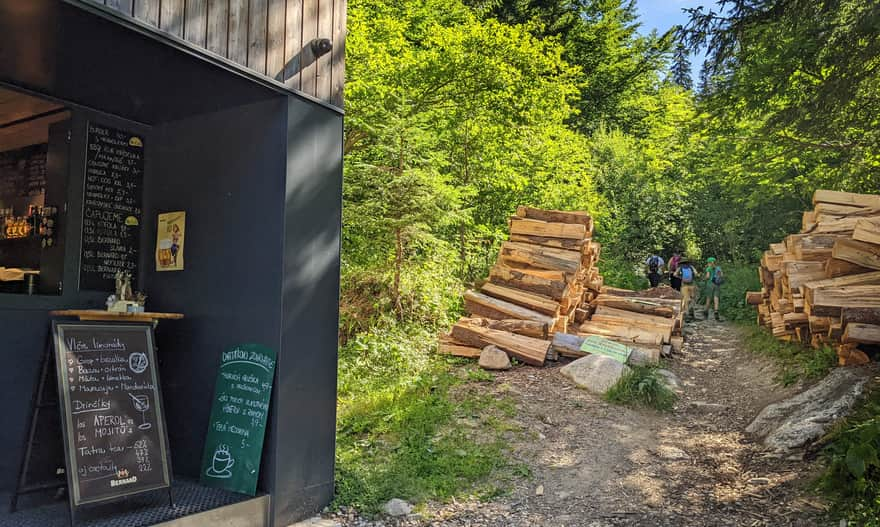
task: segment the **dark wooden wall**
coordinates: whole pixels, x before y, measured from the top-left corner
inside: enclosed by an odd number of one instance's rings
[[[341,108],[343,104],[344,70],[347,0],[85,0],[107,6],[177,37],[181,38],[259,73],[283,82],[288,86]],[[315,58],[312,44],[319,39],[330,39],[333,50]]]

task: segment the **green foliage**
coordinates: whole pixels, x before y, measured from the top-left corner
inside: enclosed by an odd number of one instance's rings
[[[507,428],[489,426],[470,432],[452,423],[456,419],[479,419],[492,425],[490,413],[510,411],[504,400],[494,401],[468,394],[456,398],[453,394],[464,380],[453,374],[451,364],[434,353],[436,333],[413,325],[405,326],[391,323],[374,327],[371,332],[357,334],[340,351],[336,468],[337,495],[334,504],[353,506],[367,513],[377,512],[382,503],[395,496],[411,500],[444,499],[462,493],[494,493],[495,489],[481,484],[489,474],[503,468],[513,468],[503,457],[505,446],[500,436]]]
[[[732,321],[742,322],[755,320],[756,314],[754,306],[747,305],[745,301],[745,292],[760,290],[761,286],[756,270],[757,264],[744,265],[726,264],[722,262],[721,266],[725,277],[725,281],[721,288],[720,307],[725,319]]]
[[[874,385],[869,394],[857,410],[825,438],[827,445],[823,451],[823,456],[827,464],[827,468],[818,481],[819,488],[833,498],[838,515],[842,515],[855,524],[870,527],[880,526],[880,391]]]
[[[670,411],[678,399],[677,395],[668,388],[660,375],[656,372],[656,368],[643,366],[632,366],[630,372],[626,374],[612,387],[605,393],[605,399],[613,403],[651,408],[661,411]]]
[[[743,328],[746,346],[750,351],[773,359],[779,367],[780,371],[776,379],[781,384],[787,386],[800,381],[820,379],[829,373],[837,363],[837,356],[835,350],[827,346],[818,350],[795,343],[790,343],[778,340],[769,333],[765,328],[753,325],[748,325]]]

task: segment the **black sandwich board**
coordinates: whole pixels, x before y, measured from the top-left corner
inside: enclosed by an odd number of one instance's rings
[[[53,337],[71,512],[81,505],[95,504],[149,491],[171,488],[171,471],[167,435],[155,355],[152,326],[144,324],[125,324],[102,322],[53,322]]]

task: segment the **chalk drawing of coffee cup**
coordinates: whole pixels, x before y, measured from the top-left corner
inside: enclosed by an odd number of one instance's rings
[[[223,479],[230,478],[232,475],[231,469],[234,465],[235,461],[230,454],[228,445],[220,444],[215,451],[211,466],[206,470],[206,475],[210,477]]]
[[[148,359],[145,353],[138,352],[130,353],[129,360],[129,366],[132,372],[136,374],[143,373],[147,369],[148,365]]]

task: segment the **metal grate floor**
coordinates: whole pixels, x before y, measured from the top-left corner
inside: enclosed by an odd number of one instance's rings
[[[155,492],[104,505],[88,507],[78,510],[76,527],[142,527],[149,526],[246,500],[251,497],[223,490],[201,486],[193,481],[175,480],[173,485],[174,509],[170,505],[167,491]],[[34,508],[23,508],[11,515],[8,511],[8,495],[3,495],[4,501],[0,501],[0,527],[70,527],[70,522],[67,501],[65,500]]]

